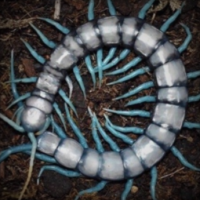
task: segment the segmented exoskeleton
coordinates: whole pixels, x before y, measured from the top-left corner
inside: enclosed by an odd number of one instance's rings
[[[36,80],[36,89],[31,93],[22,98],[27,98],[24,106],[19,113],[21,126],[14,125],[4,116],[0,114],[0,117],[12,125],[17,129],[28,133],[33,141],[33,132],[39,132],[43,133],[37,139],[37,149],[41,152],[55,158],[53,160],[48,156],[37,154],[35,155],[43,160],[51,162],[56,162],[65,167],[74,171],[63,170],[58,167],[53,169],[68,176],[79,176],[80,174],[102,180],[92,191],[97,191],[104,187],[108,181],[113,181],[127,179],[126,187],[121,198],[125,200],[132,185],[132,178],[138,176],[146,170],[151,169],[152,179],[152,198],[155,199],[155,192],[156,170],[155,165],[170,149],[187,166],[195,170],[200,170],[187,162],[173,145],[177,134],[181,129],[183,125],[185,117],[185,110],[188,99],[188,95],[186,86],[188,77],[190,78],[199,76],[199,72],[187,75],[179,54],[186,47],[177,49],[170,43],[164,33],[168,26],[163,26],[160,31],[147,23],[143,19],[131,17],[111,16],[91,21],[66,34],[61,43],[54,50],[50,56],[49,61],[45,62],[43,67],[43,71]],[[93,111],[91,111],[89,107],[88,112],[91,117],[92,134],[97,145],[97,150],[89,148],[87,143],[83,135],[70,116],[67,105],[65,103],[65,112],[70,125],[80,141],[78,142],[71,138],[67,138],[56,122],[51,122],[57,131],[58,136],[51,132],[45,131],[49,125],[50,121],[50,116],[54,106],[54,97],[58,92],[75,113],[75,110],[68,97],[65,96],[60,88],[61,82],[68,74],[71,68],[77,70],[76,65],[81,58],[85,58],[88,65],[89,60],[87,58],[90,53],[106,46],[111,47],[120,46],[125,49],[123,54],[127,54],[132,50],[139,55],[134,61],[133,67],[145,57],[150,67],[141,70],[137,70],[121,79],[110,84],[119,83],[131,79],[140,74],[150,71],[154,72],[155,82],[150,81],[141,85],[125,94],[114,99],[117,100],[129,97],[140,91],[151,87],[156,86],[157,90],[156,96],[150,96],[139,98],[135,101],[128,102],[127,106],[145,102],[157,102],[151,115],[148,111],[139,110],[117,111],[118,110],[104,109],[108,112],[127,116],[132,116],[151,117],[151,122],[144,130],[136,127],[131,127],[133,133],[142,134],[136,141],[119,132],[125,132],[129,128],[118,127],[113,124],[105,114],[105,128],[113,135],[120,138],[130,146],[121,150],[111,138],[106,134]],[[95,69],[88,68],[91,74],[98,72],[101,83],[102,72],[109,67],[100,65]],[[105,151],[97,135],[97,129],[112,150],[113,151]],[[4,160],[9,154],[17,151],[11,148],[11,151],[3,151],[0,156],[0,161]],[[25,145],[20,147],[18,151],[27,151],[31,149],[32,145]],[[193,127],[198,128],[200,124],[185,123],[184,126],[191,128]],[[126,68],[121,71],[116,71],[112,74],[124,72]],[[145,6],[149,7],[153,1],[151,1]],[[34,82],[34,78],[26,81]],[[81,88],[85,87],[80,83]],[[190,101],[195,98],[193,96]],[[187,32],[187,27],[184,26]]]

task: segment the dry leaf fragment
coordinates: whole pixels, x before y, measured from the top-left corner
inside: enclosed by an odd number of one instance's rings
[[[20,20],[6,19],[3,20],[2,18],[0,21],[0,29],[8,29],[23,28],[29,26],[29,22],[30,23],[36,18],[30,18],[26,19]]]

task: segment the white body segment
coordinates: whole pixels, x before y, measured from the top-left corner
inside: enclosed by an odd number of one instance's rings
[[[177,132],[181,129],[185,115],[185,108],[188,97],[186,86],[187,78],[184,66],[182,62],[179,58],[179,54],[175,47],[170,43],[162,32],[139,19],[135,18],[126,18],[111,16],[87,23],[79,27],[73,34],[69,33],[63,40],[63,44],[58,46],[51,55],[49,64],[51,68],[58,71],[63,70],[67,70],[76,64],[79,57],[85,57],[86,53],[97,49],[104,45],[110,46],[115,45],[120,45],[131,48],[140,55],[147,58],[150,65],[154,71],[158,89],[157,94],[157,103],[151,117],[151,122],[147,127],[144,134],[133,144],[120,152],[108,151],[101,153],[91,149],[85,149],[77,142],[71,138],[61,139],[57,136],[47,131],[38,138],[38,148],[40,151],[54,156],[58,163],[68,168],[78,170],[84,175],[112,181],[131,178],[139,175],[145,170],[150,168],[160,161],[160,160],[171,147],[176,137]],[[54,73],[55,81],[54,83],[49,74],[45,73],[38,79],[37,88],[47,93],[55,94],[61,79]],[[48,84],[44,82],[44,85],[52,85],[53,89],[49,92],[45,90],[41,81],[44,75],[48,81]],[[41,93],[36,98],[49,98],[49,96]],[[39,109],[43,114],[45,111],[35,105],[35,109]],[[27,109],[32,105],[27,103]]]

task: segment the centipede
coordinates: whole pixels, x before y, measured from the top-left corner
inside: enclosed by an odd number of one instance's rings
[[[17,131],[28,136],[30,142],[2,150],[0,154],[0,162],[6,161],[11,154],[20,153],[30,154],[29,175],[19,198],[22,199],[27,188],[34,165],[34,157],[49,164],[42,167],[38,176],[38,182],[45,170],[53,170],[67,177],[83,177],[97,180],[97,184],[93,187],[79,192],[75,198],[77,200],[86,194],[101,191],[108,183],[115,184],[115,182],[126,183],[121,196],[116,198],[123,200],[129,199],[131,189],[134,183],[134,178],[139,179],[142,174],[150,172],[151,176],[150,190],[151,198],[156,200],[157,166],[170,151],[184,166],[199,173],[200,169],[187,161],[174,144],[180,132],[184,128],[195,130],[200,129],[200,123],[186,121],[186,113],[189,103],[194,103],[200,101],[200,94],[190,95],[188,91],[188,82],[200,77],[200,69],[187,73],[181,55],[187,48],[192,38],[189,27],[185,24],[181,25],[187,36],[180,46],[176,47],[168,38],[165,32],[181,13],[184,3],[172,15],[159,29],[145,20],[146,13],[154,3],[154,0],[150,0],[142,7],[137,17],[119,15],[116,10],[111,0],[107,0],[109,16],[104,16],[98,19],[94,18],[94,0],[89,0],[88,5],[88,22],[70,30],[66,27],[48,18],[41,17],[37,19],[51,25],[63,34],[62,40],[58,43],[50,40],[36,27],[32,24],[29,25],[34,29],[41,39],[52,51],[47,60],[36,51],[25,39],[21,39],[32,56],[43,66],[37,77],[15,78],[14,71],[13,50],[11,57],[11,83],[14,100],[7,108],[17,105],[14,120],[0,113],[0,119]],[[88,119],[87,130],[82,130],[79,121],[81,115],[78,111],[77,104],[73,104],[73,95],[88,103],[84,108],[84,115]],[[106,94],[109,103],[100,99],[95,104],[92,94],[104,87],[108,90]],[[21,95],[16,90],[17,83],[26,84],[31,83],[35,85],[33,90]],[[133,82],[146,73],[149,79],[137,85]],[[112,92],[108,89],[120,84],[125,88],[123,92],[116,90]],[[82,76],[80,63],[84,63],[84,70],[88,75],[86,79]],[[93,104],[105,106],[101,109],[102,114],[96,113],[98,109]],[[84,82],[91,81],[92,89],[88,90]],[[136,118],[147,119],[142,127]],[[86,138],[89,133],[94,144],[90,144]],[[129,61],[128,55],[134,54],[134,58]],[[79,88],[79,92],[74,91],[76,83]],[[153,104],[145,110],[144,104]],[[57,97],[62,101],[62,105],[56,102]],[[145,92],[150,89],[154,91],[149,93]]]

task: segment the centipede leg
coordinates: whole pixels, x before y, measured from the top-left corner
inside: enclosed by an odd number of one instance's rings
[[[101,190],[105,187],[108,182],[106,181],[100,181],[97,185],[93,187],[82,191],[78,193],[78,194],[75,199],[76,200],[77,200],[83,195],[88,193],[92,193],[97,192]]]
[[[200,171],[200,168],[198,168],[193,165],[187,161],[178,149],[174,146],[171,148],[171,151],[175,157],[177,157],[182,164],[186,167],[192,170],[196,171]]]

